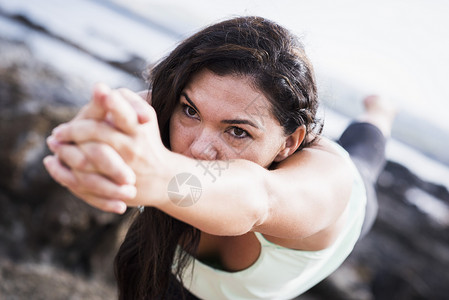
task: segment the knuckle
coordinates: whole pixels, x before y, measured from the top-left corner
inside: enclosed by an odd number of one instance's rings
[[[109,165],[109,172],[108,177],[120,182],[120,183],[126,179],[126,172],[128,168],[128,166],[120,159],[118,160],[116,160],[113,164]]]
[[[137,151],[139,147],[137,146],[132,146],[128,143],[124,143],[126,144],[123,144],[120,150],[120,155],[125,162],[129,162],[133,161],[136,157],[136,149]]]
[[[117,193],[116,189],[114,189],[115,185],[112,185],[108,179],[100,175],[94,174],[85,174],[83,177],[82,182],[80,183],[78,191],[82,194],[92,195],[93,193],[97,197],[103,198],[103,197],[107,198],[114,197]]]
[[[153,107],[153,106],[148,105],[147,107],[146,105],[148,112],[152,118],[155,118],[156,116],[156,112],[154,108]]]
[[[81,177],[83,178],[83,179],[81,183],[85,191],[93,191],[97,190],[100,187],[95,177],[96,176],[86,175]]]
[[[75,146],[68,146],[65,156],[69,159],[65,159],[71,162],[71,167],[75,169],[82,170],[86,169],[86,168],[89,163],[84,154]]]
[[[93,159],[97,158],[103,158],[105,155],[104,146],[101,144],[96,143],[92,143],[91,145],[90,143],[90,152],[93,158]]]
[[[90,163],[87,158],[83,155],[81,155],[75,162],[76,165],[74,166],[76,169],[85,171],[89,169]]]
[[[115,170],[111,172],[111,178],[120,183],[125,181],[126,177],[126,176],[123,171],[119,169],[115,169]]]
[[[95,147],[94,148],[94,143],[87,142],[87,143],[82,144],[79,146],[81,149],[80,154],[77,161],[78,164],[76,168],[80,170],[87,171],[91,171],[94,169],[91,162],[95,162],[97,157],[96,152],[97,151]]]
[[[104,124],[103,124],[98,121],[89,119],[84,119],[72,124],[68,128],[68,134],[72,137],[75,142],[77,141],[82,142],[80,141],[96,140],[100,139],[103,135],[105,128]]]

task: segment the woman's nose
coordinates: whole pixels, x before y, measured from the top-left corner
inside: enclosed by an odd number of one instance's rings
[[[194,138],[190,146],[190,151],[193,158],[201,160],[214,160],[218,159],[217,141],[218,137],[215,134],[204,129],[199,135]]]

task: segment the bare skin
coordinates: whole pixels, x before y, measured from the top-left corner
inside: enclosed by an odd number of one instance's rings
[[[248,233],[240,236],[232,237],[222,237],[207,234],[202,232],[198,253],[198,259],[202,260],[206,258],[213,257],[220,259],[224,269],[231,271],[238,271],[243,270],[251,266],[258,259],[260,252],[260,244],[253,233]],[[371,123],[380,129],[384,136],[388,138],[391,134],[392,127],[397,111],[395,105],[376,95],[370,95],[363,100],[364,108],[364,113],[357,118],[359,121]],[[326,248],[325,242],[330,243],[343,224],[346,216],[341,215],[334,224],[330,225],[328,228],[300,241],[296,240],[280,239],[272,236],[264,235],[266,239],[276,244],[292,249],[307,250],[312,251]],[[325,139],[321,139],[318,143],[310,148],[311,151],[317,151],[329,149],[328,143]],[[239,254],[237,257],[235,253]]]
[[[260,246],[253,232],[260,232],[270,241],[284,247],[303,250],[320,250],[330,246],[337,236],[346,217],[343,212],[350,195],[352,182],[350,168],[331,142],[323,137],[313,146],[294,153],[304,136],[301,128],[291,136],[286,137],[279,134],[268,136],[274,132],[282,132],[274,119],[269,119],[265,125],[273,129],[252,133],[253,141],[245,151],[248,156],[243,159],[233,156],[238,151],[229,151],[227,147],[234,144],[222,139],[213,139],[214,155],[237,159],[215,183],[204,182],[202,200],[191,207],[179,207],[168,199],[166,189],[169,180],[184,170],[188,170],[200,177],[203,171],[197,167],[198,159],[207,159],[202,157],[196,157],[196,146],[208,145],[206,137],[227,133],[229,138],[242,135],[242,130],[223,122],[241,115],[229,115],[232,110],[217,109],[216,103],[209,104],[211,99],[224,103],[238,112],[242,103],[239,99],[242,95],[248,95],[247,99],[254,99],[253,93],[258,93],[242,83],[241,78],[226,77],[221,78],[203,74],[194,86],[186,89],[186,93],[198,107],[198,111],[190,109],[178,110],[171,126],[177,126],[192,138],[184,141],[177,137],[178,144],[174,143],[177,153],[166,150],[160,140],[155,113],[150,110],[147,123],[139,124],[142,117],[125,104],[138,101],[130,91],[101,91],[76,119],[55,131],[49,142],[50,148],[57,155],[46,158],[45,164],[51,175],[59,182],[88,203],[103,210],[122,213],[127,206],[146,205],[153,206],[201,230],[202,234],[198,257],[219,256],[226,270],[235,271],[245,269],[255,262],[260,252]],[[367,121],[380,122],[379,109],[370,105]],[[269,160],[279,162],[272,171],[265,168]],[[123,175],[121,169],[128,169],[135,177]],[[110,154],[115,149],[120,156]],[[110,179],[122,182],[115,185]],[[252,178],[249,186],[246,178]],[[296,184],[292,184],[291,178],[295,178]],[[233,192],[231,198],[229,192],[231,187]],[[185,96],[180,102],[186,103]],[[229,90],[217,93],[221,89]]]
[[[207,259],[211,257],[218,259],[221,263],[224,270],[234,272],[243,270],[249,267],[256,262],[260,254],[261,246],[254,232],[249,232],[242,235],[234,236],[223,236],[213,235],[202,231],[197,256],[199,260]],[[271,242],[280,246],[292,249],[307,251],[315,251],[324,249],[331,245],[338,235],[344,225],[347,215],[341,214],[337,219],[322,230],[301,239],[293,239],[277,237],[275,235],[263,234],[264,238]],[[331,142],[325,138],[321,138],[316,144],[307,149],[302,150],[300,153],[308,155],[326,155],[332,153],[332,155],[338,155],[331,144]]]

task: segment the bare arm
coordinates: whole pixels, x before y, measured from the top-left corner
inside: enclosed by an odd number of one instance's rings
[[[180,207],[167,199],[156,206],[163,211],[208,233],[218,235],[240,235],[250,231],[255,231],[281,238],[298,239],[307,237],[322,230],[335,222],[344,209],[350,194],[352,183],[352,176],[345,160],[336,154],[322,147],[309,148],[293,155],[281,163],[276,170],[270,171],[251,162],[243,160],[237,160],[230,164],[229,169],[223,171],[220,177],[214,182],[205,177],[202,169],[198,167],[198,162],[184,157],[173,159],[177,166],[171,176],[178,172],[187,171],[201,179],[202,187],[202,195],[197,203],[189,207]]]
[[[122,114],[125,109],[108,109],[117,118],[124,118],[120,124],[129,124],[129,130],[123,128],[120,132],[101,122],[90,120],[80,120],[58,130],[53,136],[62,145],[52,150],[72,169],[65,169],[54,160],[46,163],[49,172],[58,181],[80,197],[98,208],[109,211],[118,211],[108,206],[108,199],[119,194],[113,191],[114,184],[106,178],[96,179],[88,185],[71,175],[78,167],[71,165],[73,155],[67,155],[60,149],[65,149],[64,142],[72,142],[82,145],[87,142],[93,141],[105,144],[117,151],[136,176],[136,189],[137,195],[121,196],[120,200],[130,206],[143,205],[156,207],[173,216],[205,232],[216,235],[240,235],[250,231],[256,231],[279,237],[297,239],[309,236],[325,228],[334,222],[342,212],[349,197],[352,181],[348,166],[343,158],[334,153],[327,143],[323,142],[309,149],[305,149],[291,156],[278,165],[275,170],[268,170],[254,163],[244,160],[234,160],[216,181],[211,181],[199,165],[202,162],[168,151],[161,143],[155,115],[152,110],[147,123],[138,125],[136,121],[129,121]],[[175,176],[182,173],[189,173],[198,178],[201,184],[201,196],[194,205],[186,207],[178,206],[169,195],[168,185]],[[109,160],[106,165],[119,165],[116,157],[103,155],[96,160]],[[108,175],[103,166],[96,166],[97,173]],[[92,194],[96,194],[96,198],[87,198]],[[115,184],[117,190],[121,185]]]
[[[270,172],[267,178],[267,193],[269,197],[269,211],[263,221],[253,230],[273,236],[290,239],[297,239],[307,237],[324,229],[335,222],[342,213],[350,197],[353,179],[349,163],[337,153],[326,139],[321,139],[317,145],[301,150],[280,163],[275,170]]]

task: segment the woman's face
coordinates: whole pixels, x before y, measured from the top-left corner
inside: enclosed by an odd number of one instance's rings
[[[252,161],[264,167],[268,167],[274,160],[279,152],[285,145],[286,138],[278,121],[271,113],[271,105],[262,93],[251,86],[250,79],[244,76],[219,76],[208,70],[203,70],[194,76],[188,85],[184,89],[170,121],[170,138],[171,150],[189,157],[202,160],[227,160],[239,158]]]

